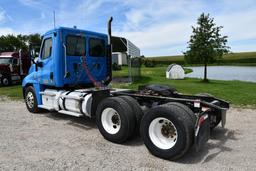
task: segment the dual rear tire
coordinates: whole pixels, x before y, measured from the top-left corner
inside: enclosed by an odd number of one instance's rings
[[[140,131],[142,137],[145,145],[152,154],[160,158],[174,160],[179,158],[183,156],[188,150],[191,146],[193,142],[194,132],[195,117],[193,112],[186,106],[182,104],[176,103],[166,103],[168,104],[158,106],[151,109],[148,113],[144,115],[141,122]]]
[[[96,123],[101,133],[105,139],[115,143],[123,143],[131,137],[139,128],[144,143],[150,152],[154,155],[161,158],[174,160],[184,155],[192,145],[194,137],[194,129],[196,118],[193,112],[185,105],[178,103],[169,103],[155,107],[150,110],[142,117],[143,114],[136,100],[130,97],[124,96],[118,97],[110,97],[103,100],[98,106],[96,113]]]
[[[98,105],[96,113],[96,123],[98,127],[99,130],[105,139],[115,143],[123,143],[128,139],[133,136],[140,121],[142,114],[142,112],[138,104],[135,99],[132,98],[127,96],[122,96],[118,97],[109,97],[105,99]]]

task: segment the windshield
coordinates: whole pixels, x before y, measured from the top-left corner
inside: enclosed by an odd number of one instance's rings
[[[11,64],[12,63],[12,59],[10,58],[0,58],[0,64]]]

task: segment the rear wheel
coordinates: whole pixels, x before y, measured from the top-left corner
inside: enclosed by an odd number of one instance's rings
[[[182,109],[176,105],[172,104],[163,105],[153,108],[147,113],[143,117],[141,122],[140,131],[144,142],[149,151],[154,155],[166,159],[170,159],[174,160],[184,155],[192,144],[193,131],[193,127],[190,116]]]
[[[136,100],[132,97],[128,96],[118,96],[127,102],[130,106],[132,108],[133,114],[136,119],[135,128],[136,126],[135,130],[135,134],[138,133],[139,133],[139,129],[141,120],[143,116],[143,112],[140,106]]]
[[[112,142],[118,143],[122,143],[126,141],[134,132],[136,120],[133,114],[133,112],[130,106],[126,101],[121,98],[117,97],[109,97],[100,102],[100,103],[97,108],[96,115],[96,123],[98,127],[99,131],[100,131],[104,138]]]
[[[38,105],[36,97],[34,88],[31,86],[30,86],[26,88],[25,93],[25,101],[27,109],[32,113],[38,113],[39,111]]]

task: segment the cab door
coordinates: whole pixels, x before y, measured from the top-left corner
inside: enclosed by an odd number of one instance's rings
[[[86,39],[85,35],[86,34],[73,32],[65,30],[63,31],[64,49],[64,59],[63,59],[65,71],[64,72],[64,84],[67,85],[74,85],[83,83],[83,81],[85,74],[83,70],[82,69],[82,58],[84,58],[86,54]]]
[[[53,58],[53,37],[51,33],[50,35],[48,35],[44,36],[43,42],[41,47],[40,56],[38,62],[38,81],[40,84],[47,85],[54,85],[53,74],[54,65]]]
[[[88,67],[88,69],[90,73],[93,77],[96,82],[103,82],[106,78],[108,76],[107,73],[107,50],[106,44],[107,40],[103,37],[102,36],[92,35],[94,36],[89,36],[87,40],[88,48],[88,52],[86,57],[87,61],[87,65],[91,67],[90,68]]]

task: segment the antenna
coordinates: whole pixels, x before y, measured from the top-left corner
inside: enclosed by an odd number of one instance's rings
[[[54,23],[54,30],[56,27],[55,22],[56,24],[55,15],[55,11],[53,11],[53,15],[54,19],[53,17]]]

